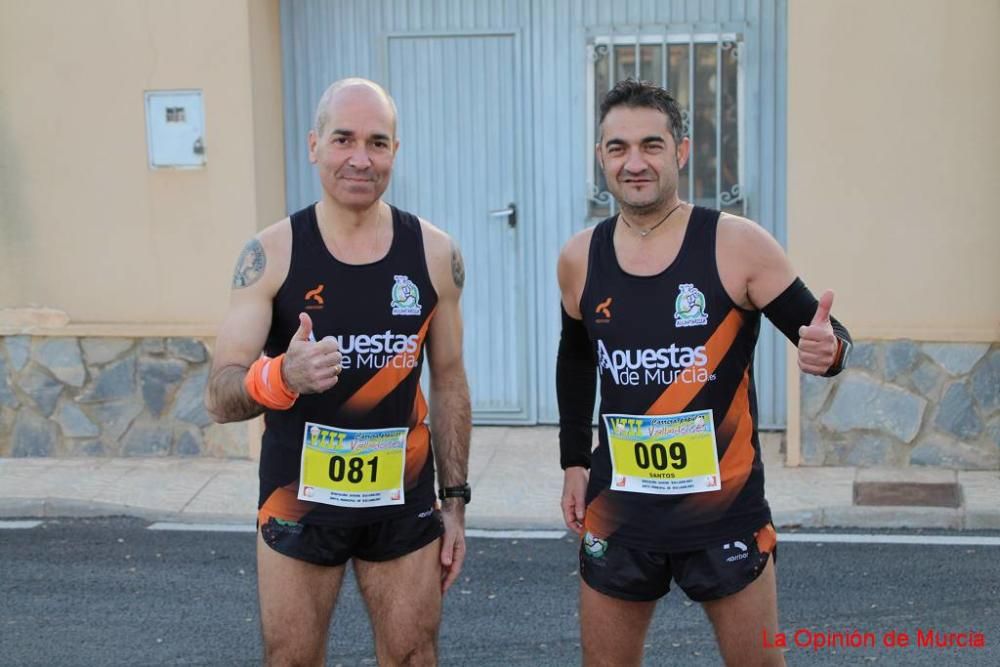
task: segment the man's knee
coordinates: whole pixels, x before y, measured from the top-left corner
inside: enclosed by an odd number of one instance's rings
[[[434,633],[418,632],[407,633],[408,637],[395,637],[387,642],[382,642],[380,662],[384,661],[392,665],[420,666],[436,664],[437,648],[437,634],[435,629]]]
[[[264,663],[266,667],[313,667],[322,665],[325,653],[324,649],[325,633],[319,638],[309,638],[290,633],[270,632],[265,628],[263,632],[264,656]]]
[[[434,614],[427,614],[416,618],[405,624],[405,629],[398,627],[376,632],[376,643],[380,659],[394,665],[429,665],[436,664],[437,648],[440,617]]]

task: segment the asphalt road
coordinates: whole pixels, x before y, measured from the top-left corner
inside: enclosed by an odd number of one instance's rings
[[[148,531],[146,522],[127,519],[51,520],[29,530],[0,530],[0,664],[23,666],[260,665],[253,534]],[[1000,546],[945,546],[809,543],[781,543],[779,537],[779,594],[782,628],[790,645],[786,655],[789,665],[1000,665]],[[440,643],[442,665],[579,665],[576,608],[576,541],[472,538],[466,570],[447,598]],[[647,665],[720,665],[712,632],[700,609],[675,590],[660,604],[647,640]],[[371,635],[359,595],[350,577],[341,596],[329,643],[329,665],[373,665]],[[985,648],[918,647],[918,631],[981,635]],[[817,636],[832,642],[855,630],[873,635],[878,648],[814,647]],[[887,634],[902,632],[910,636],[910,647],[884,647]]]

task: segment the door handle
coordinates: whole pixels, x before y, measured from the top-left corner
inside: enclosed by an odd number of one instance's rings
[[[509,226],[512,228],[516,227],[517,221],[517,211],[516,204],[512,202],[506,208],[490,211],[489,214],[492,217],[506,217]]]

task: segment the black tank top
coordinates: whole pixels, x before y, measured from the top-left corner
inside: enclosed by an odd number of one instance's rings
[[[740,531],[755,530],[770,520],[770,511],[764,497],[764,480],[757,430],[757,411],[753,374],[754,349],[759,329],[760,313],[739,308],[724,290],[716,265],[716,234],[720,212],[695,206],[690,217],[678,255],[671,265],[657,275],[644,277],[627,274],[618,263],[613,242],[617,216],[604,220],[595,228],[590,245],[587,278],[579,306],[598,361],[600,384],[599,444],[594,453],[587,497],[586,527],[592,534],[638,548],[662,551],[701,549],[739,536]],[[721,481],[720,490],[670,495],[614,490],[626,484],[623,476],[612,479],[612,464],[604,415],[664,416],[711,409]],[[649,450],[637,451],[636,460],[650,467]]]
[[[284,353],[299,324],[299,313],[309,313],[317,341],[328,335],[337,339],[344,359],[338,382],[327,392],[299,396],[292,408],[284,411],[266,410],[259,472],[261,483],[259,503],[262,517],[338,526],[357,525],[426,510],[434,504],[434,471],[429,430],[424,422],[428,409],[419,385],[424,345],[437,300],[426,263],[421,227],[418,217],[392,207],[393,238],[386,257],[366,265],[347,265],[331,255],[320,233],[314,204],[291,215],[292,246],[289,274],[273,300],[272,323],[264,351],[270,357]],[[351,509],[297,499],[303,436],[306,421],[346,429],[408,428],[405,458],[405,504]]]

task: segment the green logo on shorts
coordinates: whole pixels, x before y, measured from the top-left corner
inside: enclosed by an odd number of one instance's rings
[[[608,547],[608,541],[597,538],[588,531],[583,538],[583,545],[585,554],[593,559],[601,558],[606,554]]]

